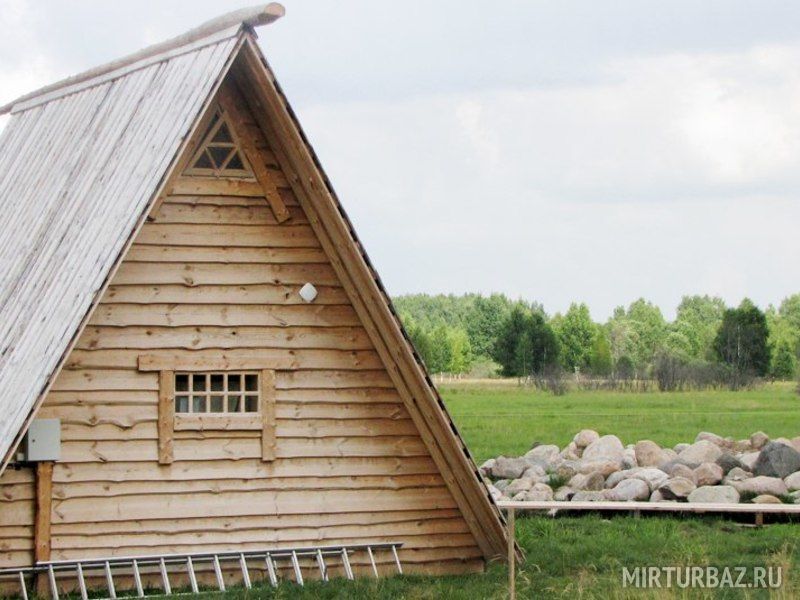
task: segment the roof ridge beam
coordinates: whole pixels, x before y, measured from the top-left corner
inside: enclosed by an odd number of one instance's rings
[[[171,54],[185,46],[192,46],[206,38],[214,37],[221,32],[243,26],[253,28],[274,22],[285,14],[285,8],[279,3],[272,2],[265,5],[258,5],[240,9],[224,14],[169,40],[152,45],[127,56],[67,78],[24,95],[5,105],[0,107],[0,115],[7,114],[24,103],[26,108],[38,104],[32,101],[42,96],[51,97],[54,92],[68,88],[83,88],[87,82],[101,78],[106,81],[112,78],[107,76],[117,71],[125,70],[136,63],[150,64],[151,59],[167,53]],[[230,31],[231,37],[236,32]]]

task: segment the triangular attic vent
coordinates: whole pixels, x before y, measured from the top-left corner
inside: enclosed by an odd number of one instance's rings
[[[208,128],[186,171],[187,175],[238,177],[253,177],[253,174],[234,136],[231,128],[220,111],[218,109],[213,115]]]

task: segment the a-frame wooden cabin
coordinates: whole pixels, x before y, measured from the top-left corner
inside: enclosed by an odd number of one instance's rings
[[[27,95],[0,110],[12,114],[0,140],[0,459],[0,568],[75,558],[382,541],[402,541],[401,557],[405,570],[435,573],[476,571],[504,552],[505,538],[500,516],[428,375],[405,335],[382,286],[256,42],[253,27],[275,20],[284,10],[273,4],[226,15],[175,39]],[[25,454],[28,427],[56,418],[56,460],[36,461],[37,447]]]

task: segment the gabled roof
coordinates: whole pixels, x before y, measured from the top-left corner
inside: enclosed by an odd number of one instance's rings
[[[224,77],[237,78],[264,133],[277,142],[275,153],[326,252],[456,501],[487,558],[504,553],[504,534],[499,514],[422,363],[414,351],[384,289],[331,186],[254,39],[251,26],[271,22],[284,13],[281,5],[271,4],[262,8],[246,9],[221,17],[177,38],[25,96],[1,109],[13,115],[0,140],[0,300],[0,474],[76,340],[127,248],[164,186]]]

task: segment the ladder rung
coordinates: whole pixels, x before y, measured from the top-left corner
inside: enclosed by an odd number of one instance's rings
[[[77,564],[77,574],[80,591],[81,596],[82,600],[88,600],[88,596],[86,586],[83,569],[81,564],[79,561]]]
[[[341,556],[345,571],[346,576],[348,580],[354,580],[354,575],[350,563],[348,555],[347,548],[343,548],[341,551]]]
[[[368,545],[367,550],[375,579],[376,578],[380,577],[379,576],[372,549],[372,547]]]
[[[51,596],[53,600],[59,600],[57,585],[54,568],[51,564],[48,569],[48,576],[49,582],[51,589]]]
[[[403,572],[396,545],[392,545],[391,548],[392,552],[395,562],[397,568],[398,574],[403,574]]]
[[[219,557],[215,555],[213,559],[213,564],[216,578],[219,590],[223,592],[226,591],[224,580],[222,573],[220,564]]]
[[[296,582],[303,587],[304,583],[296,551],[292,550],[291,554],[291,558],[292,564],[294,570]]]
[[[110,565],[109,561],[105,561],[104,567],[108,590],[109,594],[109,598],[116,599],[116,592]]]
[[[244,584],[246,589],[251,589],[252,586],[251,583],[247,566],[245,557],[243,553],[241,553],[239,558],[243,579]]]
[[[187,568],[189,576],[192,592],[196,594],[200,592],[198,586],[191,556],[187,556]]]
[[[276,573],[275,566],[270,553],[266,553],[265,560],[269,577],[270,583],[273,587],[277,587],[278,583]]]
[[[28,600],[28,595],[24,575],[22,572],[18,572],[21,591],[21,596],[22,600]]]
[[[138,562],[135,558],[132,562],[133,572],[135,585],[138,597],[144,597],[144,593],[138,563]]]
[[[171,587],[167,570],[165,559],[162,557],[159,562],[163,586],[164,591],[165,595],[171,595]]]

